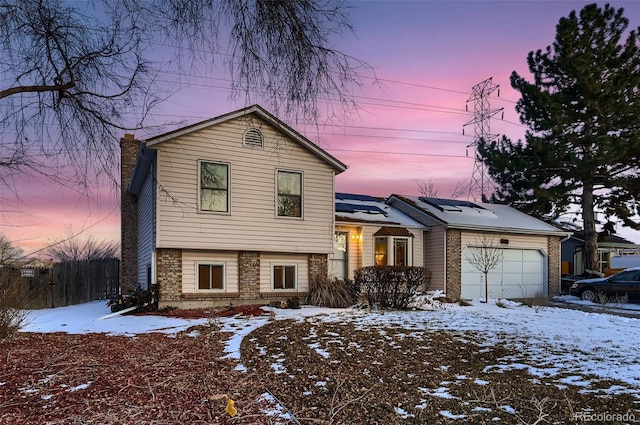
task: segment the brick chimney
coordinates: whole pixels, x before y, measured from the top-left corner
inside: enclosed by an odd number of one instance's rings
[[[135,139],[134,134],[125,134],[120,141],[121,153],[121,254],[120,273],[119,280],[121,293],[126,294],[134,291],[138,282],[137,258],[138,214],[138,202],[137,195],[130,193],[127,189],[132,176],[141,142]]]

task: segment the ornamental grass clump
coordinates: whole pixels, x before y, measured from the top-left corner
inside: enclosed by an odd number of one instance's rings
[[[309,294],[307,300],[308,304],[317,306],[333,308],[343,308],[348,307],[356,303],[360,292],[354,282],[348,279],[344,280],[329,276],[317,275],[311,280]]]
[[[11,336],[24,326],[26,319],[26,312],[20,302],[18,282],[3,283],[0,283],[0,341],[5,339]]]

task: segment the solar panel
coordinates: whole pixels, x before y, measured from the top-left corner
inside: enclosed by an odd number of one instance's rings
[[[335,199],[344,200],[369,201],[367,202],[379,202],[380,200],[371,196],[367,195],[363,195],[344,193],[339,193],[339,192],[335,194]]]
[[[461,207],[480,209],[484,209],[484,208],[472,202],[463,200],[455,200],[438,198],[426,197],[420,197],[419,200],[423,202],[427,203],[443,211],[449,211],[458,212],[462,211]]]
[[[376,206],[370,205],[358,205],[350,203],[336,202],[335,207],[336,212],[344,212],[348,213],[363,212],[373,214],[381,214],[386,215],[386,212],[380,208]]]

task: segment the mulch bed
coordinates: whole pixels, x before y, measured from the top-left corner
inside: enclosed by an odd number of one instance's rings
[[[239,305],[241,306],[224,307],[215,309],[213,308],[205,308],[181,310],[182,309],[167,309],[153,312],[137,314],[140,315],[158,315],[162,316],[189,319],[209,318],[218,317],[229,317],[238,315],[245,316],[252,316],[270,315],[270,313],[262,309],[262,305]]]

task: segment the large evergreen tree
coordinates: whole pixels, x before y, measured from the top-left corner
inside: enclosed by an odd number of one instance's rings
[[[585,267],[593,270],[598,268],[596,217],[604,222],[621,221],[623,225],[640,229],[637,219],[640,190],[640,73],[639,29],[627,32],[629,20],[623,16],[623,10],[606,5],[602,8],[592,4],[559,20],[554,43],[543,51],[530,52],[527,59],[529,69],[534,78],[532,83],[513,71],[510,84],[522,94],[516,108],[522,123],[528,127],[524,141],[513,142],[505,137],[491,142],[480,141],[478,153],[498,187],[491,200],[510,204],[521,210],[543,218],[557,218],[573,205],[581,207],[585,238]]]

